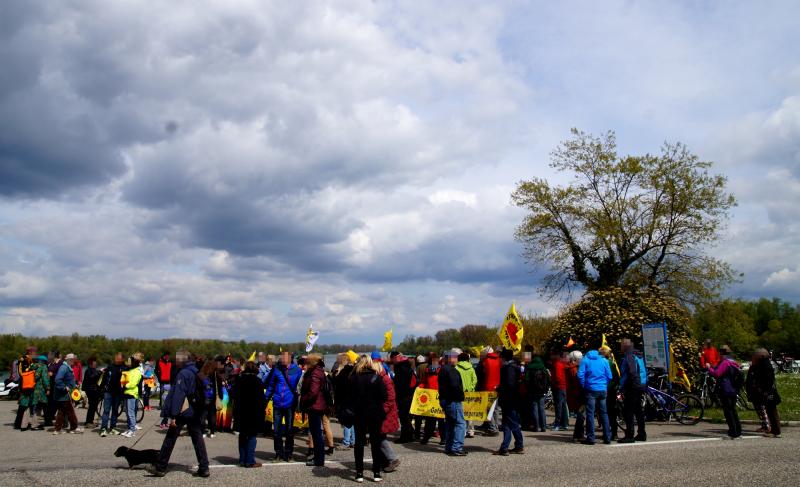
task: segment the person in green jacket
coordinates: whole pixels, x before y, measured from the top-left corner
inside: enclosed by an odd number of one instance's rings
[[[129,368],[122,373],[121,384],[123,388],[123,395],[128,421],[128,430],[121,435],[128,438],[135,436],[136,430],[136,408],[139,395],[139,386],[142,379],[142,373],[140,367],[140,361],[135,357],[130,357],[127,364]]]
[[[458,361],[456,365],[456,369],[459,373],[462,380],[463,390],[466,392],[471,392],[475,391],[477,384],[477,375],[470,361],[470,354],[463,352],[458,355]],[[467,428],[466,437],[470,438],[474,437],[474,425],[472,421],[467,421]]]

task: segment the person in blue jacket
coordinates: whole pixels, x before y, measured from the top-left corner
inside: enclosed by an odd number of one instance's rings
[[[289,352],[282,352],[278,364],[272,368],[265,380],[265,392],[267,401],[273,401],[273,431],[274,447],[276,456],[274,461],[292,462],[294,440],[293,425],[294,414],[297,407],[298,392],[297,388],[303,371],[294,363]]]
[[[180,369],[166,398],[162,414],[168,421],[168,429],[158,456],[156,464],[147,466],[147,471],[154,476],[161,477],[165,475],[171,454],[182,429],[186,425],[192,441],[199,467],[197,473],[198,477],[209,477],[209,463],[206,448],[203,437],[202,416],[204,404],[203,394],[196,394],[198,370],[193,356],[188,351],[178,351],[176,355],[176,366]]]
[[[586,402],[587,428],[586,439],[581,442],[588,445],[595,445],[595,408],[599,409],[599,414],[603,430],[603,444],[610,444],[611,434],[606,405],[606,399],[608,384],[612,378],[610,367],[607,360],[599,354],[597,350],[591,350],[586,354],[579,367],[578,374],[578,379],[584,391]]]

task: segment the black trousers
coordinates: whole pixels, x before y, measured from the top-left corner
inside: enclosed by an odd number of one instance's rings
[[[168,429],[158,456],[156,466],[158,470],[165,471],[166,469],[177,439],[184,426],[187,426],[188,433],[191,438],[200,470],[207,470],[209,463],[206,449],[203,437],[203,428],[199,418],[185,418],[181,417],[176,420],[176,424]]]
[[[612,437],[617,437],[618,433],[618,424],[617,420],[618,416],[617,399],[617,391],[615,390],[609,389],[607,393],[606,402],[608,415]]]
[[[368,423],[366,424],[356,424],[354,428],[355,434],[355,443],[354,450],[356,473],[364,473],[364,450],[366,442],[366,437],[369,433],[372,458],[372,471],[379,474],[385,462],[381,449],[381,443],[385,436],[381,432],[381,423]]]
[[[411,397],[407,400],[398,400],[397,402],[399,419],[401,430],[400,439],[404,441],[410,441],[414,439],[414,429],[409,411],[411,406]]]
[[[780,416],[775,402],[767,402],[763,405],[765,405],[767,415],[770,425],[770,433],[780,435],[781,431]]]
[[[57,404],[53,397],[51,393],[48,397],[48,402],[45,408],[44,415],[44,427],[52,426],[57,408]]]
[[[642,439],[646,438],[645,421],[645,417],[642,402],[643,391],[632,389],[624,391],[624,416],[626,427],[626,438],[634,438],[634,420],[635,418],[637,428],[636,437]]]
[[[93,423],[96,415],[99,403],[101,399],[101,394],[97,391],[86,391],[88,403],[87,413],[85,422],[86,424]]]
[[[742,433],[742,429],[738,414],[736,397],[731,397],[720,395],[720,402],[728,427],[728,436],[735,438],[740,437]]]

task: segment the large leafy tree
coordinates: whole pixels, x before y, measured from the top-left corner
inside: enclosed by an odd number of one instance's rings
[[[614,131],[598,137],[573,129],[571,138],[563,142],[551,154],[551,167],[574,176],[567,185],[558,186],[540,178],[520,182],[512,195],[513,203],[530,211],[516,231],[516,238],[523,243],[528,262],[550,267],[550,272],[544,279],[544,292],[551,297],[577,287],[592,291],[621,286],[641,289],[657,287],[687,303],[702,302],[714,297],[734,276],[731,267],[707,252],[715,242],[735,201],[726,190],[726,177],[708,172],[712,163],[702,161],[681,143],[665,143],[658,155],[618,156]]]

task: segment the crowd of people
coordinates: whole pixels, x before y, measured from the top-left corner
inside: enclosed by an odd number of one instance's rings
[[[371,447],[373,481],[381,481],[383,473],[395,471],[401,462],[387,436],[399,431],[394,444],[418,442],[424,446],[437,437],[447,456],[466,457],[465,441],[478,432],[486,436],[502,436],[494,455],[503,456],[525,454],[523,428],[538,432],[569,430],[573,414],[572,440],[587,445],[648,441],[642,399],[649,378],[642,354],[630,340],[622,340],[619,364],[608,346],[593,350],[554,351],[547,357],[535,354],[529,347],[516,357],[512,350],[484,347],[477,358],[459,349],[413,357],[401,353],[339,354],[329,371],[320,354],[294,355],[284,351],[277,357],[263,353],[242,361],[230,356],[196,357],[186,351],[176,351],[174,361],[167,352],[155,362],[137,353],[127,357],[117,352],[112,364],[100,369],[95,357],[87,359],[86,370],[74,354],[61,355],[57,350],[43,356],[29,348],[12,367],[22,387],[14,428],[24,431],[51,428],[52,434],[79,433],[99,425],[95,422],[101,404],[99,435],[133,437],[141,427],[136,420],[138,406],[150,411],[151,393],[158,391],[162,430],[167,430],[156,463],[148,467],[150,474],[164,476],[175,444],[185,426],[195,449],[201,478],[209,475],[205,441],[226,430],[238,435],[239,465],[249,469],[263,466],[254,458],[258,435],[273,436],[274,462],[294,462],[295,436],[300,429],[308,429],[306,466],[325,467],[325,458],[336,449],[353,451],[356,466],[355,481],[364,481],[364,448]],[[726,345],[718,350],[706,342],[700,362],[718,381],[717,390],[728,426],[728,436],[734,440],[742,435],[734,400],[743,386],[762,419],[762,433],[780,437],[780,420],[777,409],[780,399],[768,353],[757,349],[745,379]],[[495,392],[498,398],[485,422],[465,422],[464,411],[465,392]],[[436,390],[444,418],[412,415],[412,401],[417,387]],[[75,412],[75,401],[86,401],[86,417],[82,427]],[[342,426],[341,442],[336,446],[330,425],[332,417]],[[552,392],[554,416],[549,424],[544,400]],[[624,417],[624,437],[618,437],[618,415]],[[117,427],[120,408],[128,420],[121,429]],[[271,402],[271,415],[265,414]]]

